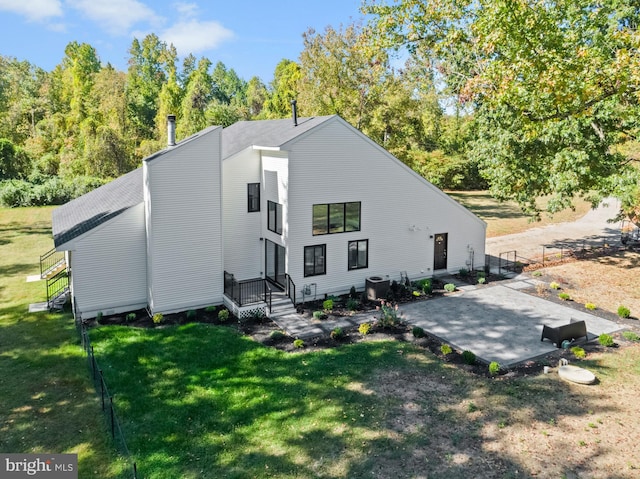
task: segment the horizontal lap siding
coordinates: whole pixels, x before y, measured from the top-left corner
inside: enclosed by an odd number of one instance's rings
[[[220,128],[206,133],[145,164],[145,178],[147,199],[148,263],[150,305],[153,312],[167,312],[184,310],[222,302],[223,286],[223,273],[221,203]]]
[[[445,232],[449,234],[448,271],[456,271],[465,266],[469,256],[469,246],[475,250],[475,265],[483,266],[485,225],[481,220],[337,118],[314,130],[291,147],[289,175],[289,272],[298,284],[316,283],[319,293],[346,291],[353,285],[360,289],[364,286],[366,277],[377,275],[389,275],[390,279],[399,279],[401,272],[406,271],[411,279],[433,275],[433,239],[428,236]],[[353,202],[361,200],[361,231],[317,236],[312,236],[312,205],[320,203]],[[327,275],[303,277],[303,250],[306,245],[327,244]],[[369,239],[369,268],[348,271],[347,246],[349,241]]]
[[[262,224],[262,217],[266,218],[266,203],[263,184],[260,172],[260,155],[258,151],[247,150],[237,155],[223,161],[223,192],[224,258],[224,269],[240,280],[260,277],[262,273],[263,249],[263,242],[260,241]],[[261,190],[260,195],[261,203],[259,212],[248,212],[248,194],[247,187],[248,183],[261,183]]]
[[[264,201],[265,213],[263,225],[263,236],[273,242],[287,248],[289,226],[288,222],[289,216],[289,199],[288,186],[289,188],[288,156],[286,152],[262,152],[262,165],[265,202]],[[282,204],[282,236],[276,233],[268,230],[267,207],[267,200],[277,203]],[[286,259],[285,266],[288,262]]]
[[[84,318],[95,317],[97,310],[106,314],[140,308],[147,303],[146,266],[146,251],[144,217],[144,205],[140,204],[133,207],[88,233],[77,241],[71,254],[71,266],[76,309]]]

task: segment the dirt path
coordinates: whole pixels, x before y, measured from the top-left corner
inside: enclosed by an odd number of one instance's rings
[[[538,228],[533,228],[525,232],[489,238],[486,242],[486,254],[496,257],[501,253],[516,250],[518,257],[531,258],[541,257],[544,245],[549,248],[574,247],[600,247],[605,244],[610,245],[620,243],[620,231],[618,222],[608,222],[619,213],[619,200],[611,198],[604,201],[598,208],[591,210],[584,216],[577,221],[561,223]]]

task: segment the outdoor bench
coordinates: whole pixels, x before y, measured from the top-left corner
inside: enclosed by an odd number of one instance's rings
[[[556,327],[552,327],[545,325],[543,325],[541,340],[542,341],[546,338],[552,341],[557,348],[561,347],[563,341],[567,340],[572,341],[582,337],[588,338],[587,333],[586,324],[584,320],[577,321],[573,321],[568,324]]]

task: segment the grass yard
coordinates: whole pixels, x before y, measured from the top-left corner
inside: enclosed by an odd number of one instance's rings
[[[514,201],[500,202],[494,198],[486,191],[447,191],[448,194],[488,223],[487,232],[487,237],[492,237],[522,232],[532,227],[541,227],[551,224],[573,221],[585,215],[591,207],[590,203],[579,199],[575,200],[575,210],[564,210],[552,216],[542,214],[541,221],[532,223],[529,217],[523,213]],[[544,207],[544,200],[539,203]]]
[[[26,275],[39,273],[39,255],[52,248],[50,208],[0,209],[0,451],[16,453],[77,453],[79,457],[79,478],[122,478],[122,463],[114,452],[93,386],[87,374],[86,362],[70,314],[27,313],[29,303],[46,300],[43,282],[25,283]]]
[[[640,344],[628,345],[603,353],[590,351],[581,363],[596,373],[600,384],[588,387],[563,383],[555,374],[492,380],[470,374],[413,345],[391,341],[365,342],[324,351],[288,353],[263,346],[226,328],[201,323],[144,329],[105,325],[91,330],[91,337],[142,478],[425,478],[430,477],[473,478],[559,477],[636,478],[640,467],[640,424],[637,420],[637,392],[640,388]],[[26,313],[28,303],[45,300],[43,283],[25,283],[25,275],[37,273],[38,255],[50,248],[50,208],[0,209],[0,452],[78,452],[81,478],[129,478],[125,462],[115,451],[69,314]],[[546,274],[562,280],[575,296],[587,287],[576,280],[594,270],[593,277],[639,284],[636,256],[625,256],[619,261],[580,263],[579,271],[544,269]],[[594,289],[584,297],[605,308]],[[484,213],[489,225],[503,213]],[[638,291],[624,289],[626,297]]]

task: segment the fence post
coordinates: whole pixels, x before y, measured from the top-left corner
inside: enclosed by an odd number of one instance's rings
[[[101,401],[102,406],[102,410],[104,413],[105,408],[104,395],[104,379],[103,375],[102,370],[99,370],[100,378]]]
[[[115,439],[115,419],[114,415],[113,398],[114,397],[110,396],[110,404],[111,422],[111,426],[112,438]]]
[[[137,465],[135,461],[133,464],[134,479],[137,479]]]

